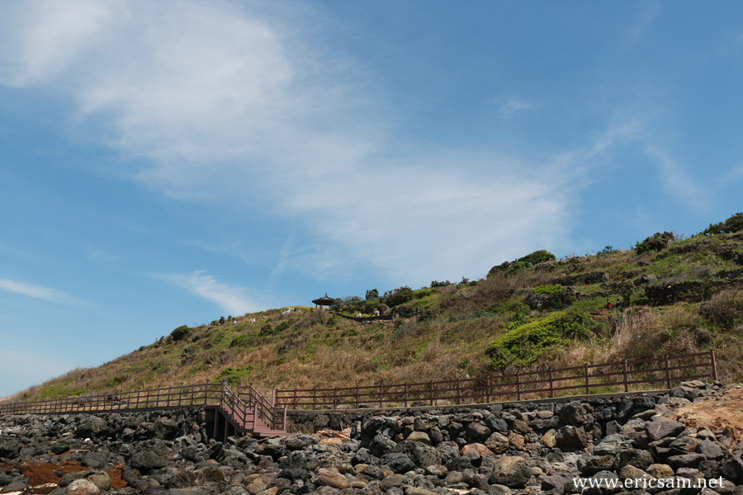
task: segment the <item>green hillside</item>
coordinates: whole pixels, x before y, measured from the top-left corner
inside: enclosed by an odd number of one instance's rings
[[[743,252],[743,214],[738,214],[690,238],[680,239],[669,233],[658,233],[639,243],[635,249],[622,252],[609,248],[594,256],[557,260],[545,250],[491,268],[486,279],[453,283],[433,281],[430,286],[414,290],[404,286],[376,297],[376,291],[363,289],[369,299],[344,301],[329,311],[297,306],[252,313],[196,327],[179,327],[153,343],[96,368],[77,369],[12,397],[33,399],[99,391],[120,391],[225,379],[235,384],[285,388],[337,387],[379,383],[400,383],[492,374],[519,369],[539,369],[716,349],[721,380],[743,382]],[[378,310],[384,315],[397,315],[392,320],[354,321],[330,311],[371,316]],[[619,300],[620,309],[607,309],[607,299],[614,307]]]

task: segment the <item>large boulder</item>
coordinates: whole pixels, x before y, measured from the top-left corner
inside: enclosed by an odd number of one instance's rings
[[[623,434],[614,434],[605,437],[594,449],[594,455],[598,456],[607,455],[618,455],[620,451],[632,448],[633,442],[629,437]]]
[[[158,469],[167,466],[169,461],[167,457],[159,454],[152,450],[145,448],[135,453],[132,457],[130,464],[132,467],[137,469],[144,473],[148,473],[151,470]]]
[[[74,481],[68,485],[65,491],[65,495],[100,495],[100,489],[92,482],[86,479],[80,479]]]
[[[497,432],[493,432],[490,436],[485,442],[485,446],[495,454],[501,454],[507,450],[510,444],[509,439],[505,436]]]
[[[404,440],[396,445],[393,450],[394,453],[402,453],[406,455],[420,468],[425,468],[431,465],[437,465],[442,463],[441,458],[436,448],[422,443],[408,440]]]
[[[107,422],[102,418],[95,416],[87,416],[82,419],[75,433],[76,437],[81,438],[95,438],[105,431],[108,426]]]
[[[167,440],[174,440],[178,435],[179,431],[179,427],[177,422],[167,418],[162,418],[155,421],[153,428],[155,437],[160,439]]]
[[[572,402],[565,405],[560,412],[560,421],[567,425],[571,425],[580,424],[584,423],[586,418],[584,412],[581,402]]]
[[[22,442],[18,439],[14,437],[0,437],[0,456],[9,459],[13,459],[18,456],[23,446]]]
[[[489,480],[490,484],[504,485],[510,488],[521,488],[525,487],[531,477],[532,473],[530,468],[526,460],[520,457],[502,456],[495,464]]]
[[[661,421],[659,422],[648,422],[645,426],[648,435],[654,440],[659,440],[666,437],[675,437],[685,430],[685,424],[675,421]]]
[[[565,448],[582,449],[586,447],[587,443],[587,439],[584,427],[566,426],[558,431],[555,437],[555,445],[560,448]]]

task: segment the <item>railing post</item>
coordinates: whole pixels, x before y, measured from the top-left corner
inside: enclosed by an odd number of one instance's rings
[[[316,410],[316,397],[317,387],[314,387],[313,390],[313,410]]]
[[[171,396],[171,392],[172,388],[170,385],[168,388],[166,407],[168,407],[170,406]]]
[[[293,394],[293,408],[296,409],[297,407],[297,390],[296,385]]]
[[[360,406],[359,390],[359,386],[357,382],[355,393],[356,399],[356,408],[358,409]]]
[[[668,355],[664,355],[664,366],[666,382],[667,388],[670,389],[671,388],[670,367]]]
[[[491,383],[490,378],[489,376],[486,380],[486,403],[490,403],[490,389]]]
[[[718,381],[718,375],[717,368],[716,357],[714,349],[713,349],[711,350],[710,351],[710,355],[712,371],[712,376],[714,381]]]
[[[434,387],[433,380],[431,380],[430,383],[429,391],[430,395],[430,405],[433,406],[434,404]]]
[[[407,408],[408,406],[408,384],[406,381],[404,384],[404,407]]]
[[[208,378],[205,383],[204,405],[205,407],[208,403],[209,383],[209,382]]]
[[[458,405],[461,404],[461,391],[460,380],[458,377],[456,381],[457,389],[457,403]]]
[[[276,405],[276,388],[275,385],[272,389],[272,400],[271,405],[274,406]]]
[[[336,409],[337,407],[337,387],[334,388],[333,401],[333,409]]]
[[[180,385],[179,391],[179,395],[178,406],[180,407],[182,403],[183,387],[183,382],[181,382]]]
[[[628,384],[628,360],[624,358],[623,363],[623,377],[624,391],[626,392],[630,391],[628,389],[629,382]]]
[[[553,373],[553,369],[549,367],[549,380],[550,398],[554,398],[554,390]]]
[[[585,385],[585,389],[586,395],[590,395],[590,386],[589,381],[588,364],[584,362],[584,369]]]
[[[380,382],[379,387],[379,407],[382,408],[383,406],[383,386],[382,382]]]
[[[520,374],[520,370],[516,372],[516,381],[517,397],[517,401],[521,401],[521,391]]]

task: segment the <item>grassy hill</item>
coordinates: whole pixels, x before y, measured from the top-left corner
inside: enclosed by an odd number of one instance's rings
[[[608,248],[598,255],[557,260],[544,250],[492,268],[486,279],[453,283],[435,281],[421,289],[398,288],[378,298],[369,290],[369,300],[346,301],[333,309],[349,315],[382,313],[399,315],[390,321],[359,322],[325,311],[301,307],[274,309],[191,328],[181,326],[157,341],[96,368],[77,369],[12,397],[33,399],[99,391],[121,391],[226,379],[235,384],[285,388],[328,387],[450,379],[525,369],[539,369],[716,349],[721,380],[743,382],[743,253],[743,213],[690,238],[681,240],[668,233],[656,233],[631,250],[622,252]],[[614,306],[619,299],[621,310],[607,309],[607,299]]]

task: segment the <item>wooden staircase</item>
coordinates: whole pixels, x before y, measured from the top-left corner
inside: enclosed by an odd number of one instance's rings
[[[218,405],[211,406],[215,411],[214,434],[215,438],[219,429],[219,418],[222,417],[224,421],[224,436],[225,442],[231,427],[234,432],[240,434],[250,433],[254,436],[263,438],[277,436],[286,436],[286,408],[277,408],[272,404],[256,390],[251,387],[247,404],[231,391],[229,387],[225,382],[222,386],[220,401]]]

